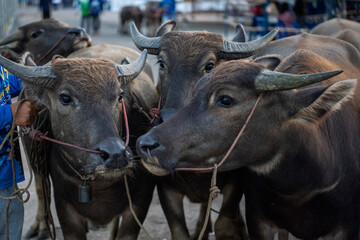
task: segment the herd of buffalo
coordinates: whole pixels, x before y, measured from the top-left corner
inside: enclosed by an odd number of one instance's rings
[[[71,28],[53,19],[26,24],[0,42],[0,64],[22,80],[25,91],[24,98],[35,101],[43,108],[33,127],[60,141],[93,151],[84,151],[51,142],[37,142],[27,137],[24,145],[30,153],[39,205],[37,215],[26,237],[47,238],[51,232],[49,228],[51,220],[48,212],[49,188],[53,191],[58,218],[65,239],[85,239],[89,223],[96,227],[113,223],[111,239],[137,239],[140,229],[137,219],[142,223],[145,219],[156,187],[173,240],[198,239],[204,225],[214,165],[217,169],[217,186],[223,195],[220,213],[214,224],[208,221],[203,239],[207,239],[213,226],[217,240],[273,240],[276,234],[279,240],[286,240],[292,235],[300,239],[325,239],[360,240],[360,85],[357,80],[360,76],[360,24],[349,20],[333,19],[320,24],[310,32],[275,40],[278,29],[273,30],[263,37],[247,42],[243,27],[238,27],[236,35],[231,41],[218,34],[202,31],[176,31],[176,21],[162,23],[154,37],[144,36],[132,21],[129,30],[134,43],[141,52],[125,47],[107,44],[93,45],[87,33],[82,28]],[[190,234],[186,225],[183,202],[185,195],[193,202],[202,204],[195,234]],[[156,86],[147,54],[157,55],[159,77]],[[239,203],[245,197],[246,216],[241,215]],[[129,202],[125,181],[128,185]]]

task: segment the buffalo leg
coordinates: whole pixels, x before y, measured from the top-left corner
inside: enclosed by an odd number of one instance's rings
[[[64,239],[71,240],[86,240],[86,234],[88,229],[87,226],[87,219],[78,214],[76,210],[72,205],[61,200],[56,200],[59,199],[64,199],[62,198],[64,197],[60,196],[59,197],[55,196],[55,203],[58,217],[61,227],[64,238]]]
[[[289,238],[289,232],[285,230],[280,230],[278,234],[278,240],[288,240]]]
[[[171,234],[173,240],[191,240],[190,235],[186,225],[184,210],[183,201],[184,195],[175,189],[171,188],[167,186],[163,185],[163,183],[159,183],[157,187],[158,191],[159,199],[169,226]]]
[[[110,229],[110,233],[109,240],[115,240],[118,233],[119,224],[120,220],[120,216],[119,218],[118,216],[114,218],[108,225],[108,229]]]
[[[234,184],[229,183],[225,187],[222,192],[223,192],[223,200],[219,216],[215,224],[215,233],[216,239],[222,240],[226,239],[239,240],[248,240],[249,238],[244,220],[240,211],[240,203],[242,196],[243,192]]]
[[[42,183],[44,177],[34,171],[34,177],[35,183],[36,193],[38,200],[38,206],[35,220],[25,235],[25,238],[28,239],[32,238],[36,236],[38,240],[45,239],[49,238],[49,235],[46,222],[45,215],[45,206],[44,191]],[[48,186],[46,187],[50,187],[50,183],[48,179],[44,182]]]
[[[139,237],[138,236],[140,230],[140,227],[133,216],[131,212],[130,207],[128,207],[122,214],[122,219],[118,232],[117,239],[126,240],[135,240]],[[150,194],[146,196],[145,196],[141,199],[136,197],[137,201],[133,203],[133,209],[135,213],[141,224],[143,224],[144,221],[151,203],[153,190],[155,188],[149,188],[148,193]]]

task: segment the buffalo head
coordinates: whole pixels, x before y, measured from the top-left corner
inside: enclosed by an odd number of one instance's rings
[[[130,30],[134,43],[140,50],[147,49],[150,54],[154,54],[158,56],[159,72],[159,91],[161,94],[162,109],[160,113],[161,120],[165,121],[179,109],[187,103],[194,87],[197,81],[211,70],[222,61],[245,58],[251,56],[264,47],[277,35],[277,28],[265,36],[254,41],[248,42],[237,42],[225,40],[221,35],[203,31],[173,31],[176,24],[174,21],[168,21],[159,28],[157,35],[158,37],[151,38],[143,36],[137,29],[133,22],[130,26]]]
[[[14,61],[18,61],[20,56],[27,51],[32,53],[34,57],[34,61],[39,65],[43,65],[50,61],[52,56],[58,54],[65,57],[77,50],[91,45],[91,37],[81,28],[71,28],[67,25],[59,22],[53,19],[48,19],[28,24],[20,27],[17,31],[7,37],[0,42],[0,46],[11,44],[9,47],[5,47],[1,49],[6,57]]]
[[[266,171],[272,168],[277,154],[281,154],[289,140],[297,137],[305,131],[312,131],[310,125],[316,125],[332,112],[341,108],[340,106],[353,95],[357,80],[347,80],[338,82],[330,86],[323,86],[319,84],[315,87],[291,90],[330,78],[342,72],[337,71],[309,74],[293,74],[274,72],[266,69],[258,63],[246,63],[238,60],[226,62],[222,64],[205,77],[198,81],[194,91],[194,95],[189,103],[169,119],[138,139],[137,144],[137,150],[144,160],[144,164],[149,171],[157,175],[165,175],[179,168],[204,168],[211,167],[220,162],[230,147],[243,125],[260,93],[263,95],[248,125],[226,161],[219,169],[219,171],[226,171],[246,166],[261,171]],[[299,132],[294,134],[295,127]]]
[[[147,53],[143,52],[134,63],[126,65],[118,65],[110,60],[82,58],[67,59],[54,55],[51,66],[33,67],[20,65],[2,57],[0,59],[0,64],[23,81],[26,97],[48,108],[52,126],[51,133],[55,139],[89,149],[101,151],[101,154],[90,153],[60,145],[56,146],[61,157],[58,164],[66,165],[64,159],[83,176],[90,175],[100,178],[115,178],[121,176],[122,170],[131,167],[132,154],[130,150],[120,138],[122,121],[122,109],[119,100],[123,95],[122,88],[138,75],[144,67]]]

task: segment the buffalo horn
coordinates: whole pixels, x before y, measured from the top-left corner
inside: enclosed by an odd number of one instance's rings
[[[21,40],[25,37],[24,36],[22,31],[19,30],[15,32],[4,39],[0,42],[0,46],[5,45],[9,43],[10,43]]]
[[[224,40],[223,45],[221,50],[222,58],[229,60],[234,59],[245,58],[253,55],[264,47],[276,36],[279,29],[280,28],[276,28],[264,36],[255,40],[248,42],[236,42]]]
[[[335,76],[343,72],[343,70],[316,73],[306,74],[293,74],[277,72],[272,71],[268,70],[263,70],[258,75],[255,80],[255,86],[256,90],[261,91],[269,91],[286,90],[293,89],[305,86],[325,80]]]
[[[141,34],[138,30],[134,22],[132,21],[130,24],[130,33],[133,40],[135,44],[140,50],[147,49],[150,55],[151,54],[158,55],[159,53],[160,41],[161,37],[152,37],[154,38],[147,37]]]
[[[0,55],[0,65],[19,78],[23,81],[36,85],[48,88],[53,88],[56,82],[56,76],[53,74],[51,66],[43,66],[39,67],[25,66],[12,61],[7,59]]]
[[[141,54],[134,62],[129,64],[121,65],[116,64],[117,72],[118,70],[118,75],[123,83],[127,83],[129,82],[138,76],[144,67],[146,62],[147,56],[147,50],[145,49]]]

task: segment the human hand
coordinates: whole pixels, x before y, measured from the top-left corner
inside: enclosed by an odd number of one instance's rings
[[[15,125],[20,126],[29,126],[32,124],[38,113],[41,109],[41,107],[30,101],[25,101],[20,105],[19,106],[20,102],[16,102],[16,103],[10,105],[11,110],[12,114],[14,120],[13,121]],[[19,105],[16,116],[16,119],[15,116],[15,112],[18,105]]]

